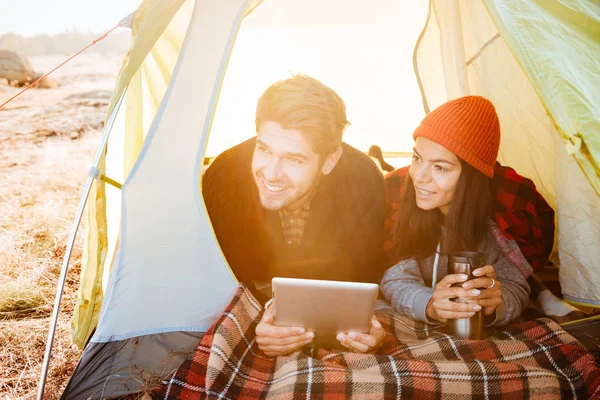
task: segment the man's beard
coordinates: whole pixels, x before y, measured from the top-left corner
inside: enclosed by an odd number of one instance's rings
[[[282,191],[281,196],[273,196],[269,194],[264,186],[264,178],[258,176],[258,183],[255,178],[255,184],[257,185],[261,204],[265,209],[272,211],[279,211],[293,204],[307,195],[311,190],[313,186],[309,187],[303,190],[305,188],[300,188],[290,185],[282,185],[286,187]]]

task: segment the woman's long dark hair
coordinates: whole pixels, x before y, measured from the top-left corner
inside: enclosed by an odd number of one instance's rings
[[[446,227],[447,247],[447,252],[460,251],[475,251],[479,243],[485,236],[487,228],[487,219],[491,217],[494,209],[489,178],[459,158],[462,168],[448,215],[444,218],[439,209],[429,210],[422,210],[417,206],[415,190],[411,178],[407,179],[404,199],[400,208],[395,241],[399,259],[415,258],[422,259],[434,254],[440,238],[442,225]]]

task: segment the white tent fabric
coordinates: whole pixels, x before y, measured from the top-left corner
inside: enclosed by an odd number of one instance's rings
[[[198,185],[198,178],[203,159],[203,152],[210,128],[220,85],[239,24],[246,7],[242,0],[214,3],[197,1],[191,24],[169,87],[146,140],[140,156],[122,189],[123,207],[121,246],[116,265],[112,269],[98,327],[92,341],[99,342],[128,339],[135,336],[174,331],[206,331],[230,300],[237,285],[214,238]],[[239,21],[232,24],[223,24],[222,20]]]
[[[136,161],[157,111],[161,100],[166,92],[170,79],[180,53],[190,20],[194,4],[193,0],[183,3],[154,45],[152,49],[127,86],[125,105],[118,110],[116,121],[112,128],[108,143],[108,150],[105,155],[106,163],[105,171],[107,175],[122,183],[129,175]],[[106,292],[111,264],[115,265],[114,258],[120,229],[121,207],[121,190],[108,186],[105,193],[106,199],[107,239],[108,243],[106,260],[103,269],[103,291]]]
[[[600,307],[600,288],[597,284],[600,280],[600,198],[594,190],[571,155],[565,150],[564,143],[560,138],[555,137],[556,186],[558,209],[558,249],[560,260],[559,276],[564,299],[575,304],[594,307]]]

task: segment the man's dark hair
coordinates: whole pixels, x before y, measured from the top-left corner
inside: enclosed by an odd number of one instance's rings
[[[271,121],[278,123],[285,129],[291,129],[300,131],[312,145],[314,151],[323,157],[330,155],[341,145],[343,132],[349,123],[346,118],[346,108],[343,101],[336,92],[319,81],[306,75],[297,75],[292,78],[276,82],[265,91],[258,101],[255,123],[257,132],[264,122]]]

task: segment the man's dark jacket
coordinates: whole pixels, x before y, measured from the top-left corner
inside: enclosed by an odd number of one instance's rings
[[[320,176],[316,191],[310,205],[310,213],[306,223],[301,245],[288,245],[284,240],[282,226],[278,211],[269,211],[262,207],[252,172],[251,164],[255,145],[255,137],[226,151],[217,157],[205,173],[202,181],[203,195],[214,230],[225,257],[239,281],[245,284],[259,299],[265,300],[255,289],[253,282],[268,281],[274,276],[299,278],[372,282],[378,283],[381,275],[383,224],[386,214],[384,181],[381,174],[373,162],[364,154],[346,144],[342,144],[343,154],[331,174]]]

